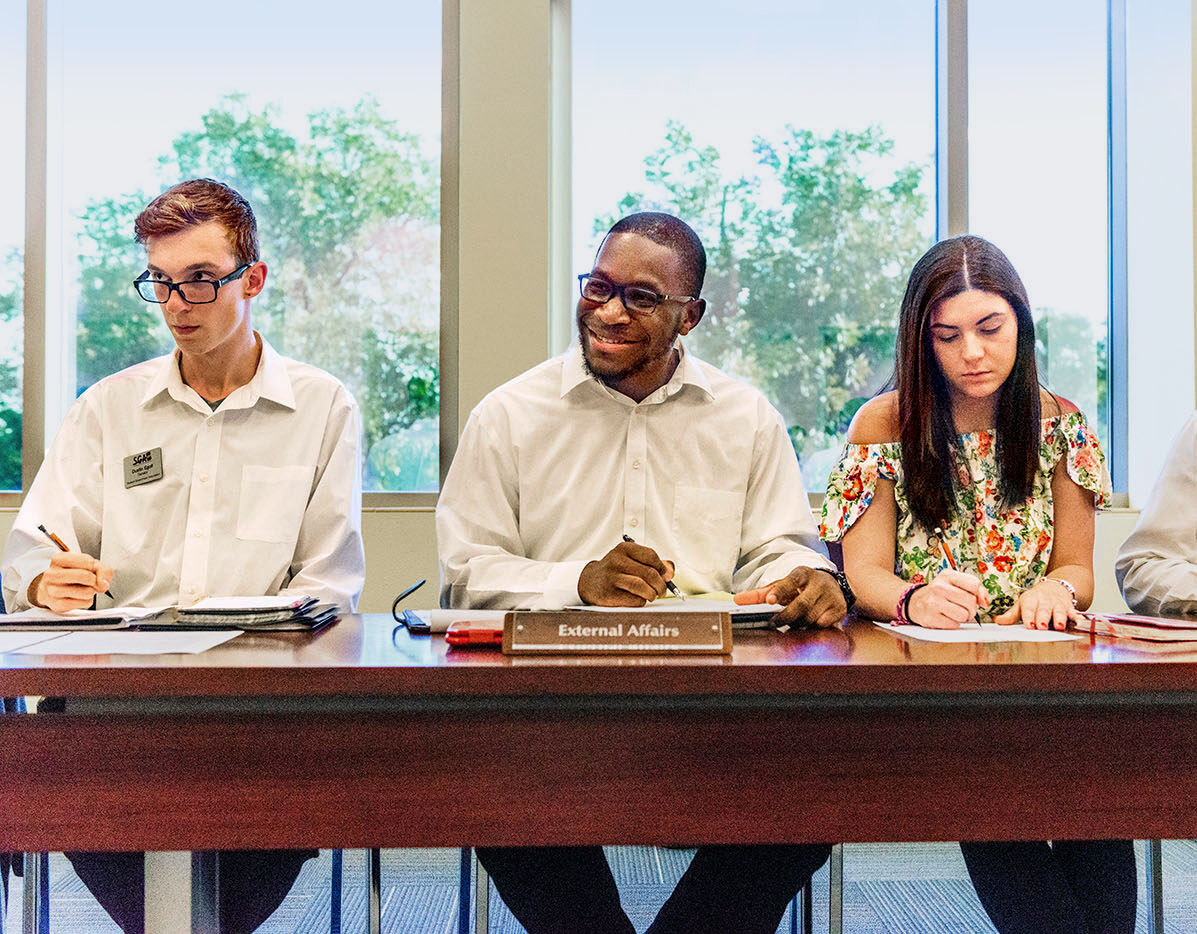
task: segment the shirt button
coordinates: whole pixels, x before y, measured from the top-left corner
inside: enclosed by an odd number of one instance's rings
[[[633,517],[629,522],[629,525],[634,528],[638,526],[638,519]]]
[[[192,533],[194,538],[202,538],[204,533],[200,530],[196,530]]]
[[[633,469],[638,470],[640,467],[640,463],[637,459],[636,461],[633,461],[632,466]]]
[[[205,483],[207,482],[209,478],[207,474],[201,474],[199,478],[200,481]]]

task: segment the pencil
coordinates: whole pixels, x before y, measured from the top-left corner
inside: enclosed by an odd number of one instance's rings
[[[50,531],[43,525],[39,524],[37,527],[41,531],[63,552],[70,552],[69,548],[56,534]],[[105,595],[111,599],[115,600],[110,591],[105,591]]]
[[[952,570],[958,570],[956,562],[951,549],[946,542],[943,536],[943,531],[940,527],[936,527],[934,531],[938,539],[941,548]]]

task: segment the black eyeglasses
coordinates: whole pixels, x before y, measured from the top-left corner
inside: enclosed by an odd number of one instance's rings
[[[696,296],[669,296],[638,286],[616,284],[590,274],[580,274],[578,278],[581,297],[587,300],[599,304],[604,304],[617,294],[626,309],[637,314],[646,315],[654,314],[659,305],[667,301],[673,301],[685,303],[696,300]]]
[[[140,275],[133,283],[138,295],[147,302],[162,304],[168,303],[172,291],[177,291],[184,302],[194,305],[215,302],[220,287],[229,282],[238,279],[252,264],[244,264],[225,277],[215,280],[194,280],[176,283],[168,280],[152,280],[148,270]]]

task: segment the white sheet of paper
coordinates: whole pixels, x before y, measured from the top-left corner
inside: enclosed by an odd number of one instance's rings
[[[92,632],[70,632],[19,650],[16,654],[48,655],[170,654],[197,654],[235,638],[242,633],[235,631],[159,631],[145,632],[117,630]]]
[[[959,629],[932,629],[906,624],[876,622],[877,627],[893,632],[901,637],[943,643],[1038,642],[1073,641],[1081,637],[1074,634],[1053,630],[1032,630],[1020,625],[977,624],[973,623],[965,624]]]
[[[34,607],[21,612],[0,615],[0,626],[7,622],[22,623],[43,621],[69,627],[70,620],[120,617],[124,619],[143,619],[166,612],[170,607],[145,608],[141,607],[118,607],[104,609],[80,609],[59,613],[40,607]]]
[[[310,599],[305,595],[292,593],[272,596],[225,596],[207,597],[185,608],[191,611],[230,610],[242,611],[286,609]]]
[[[56,633],[48,632],[24,632],[16,631],[14,632],[0,632],[0,654],[12,653],[21,648],[56,637]]]
[[[729,601],[687,597],[684,601],[676,598],[661,598],[642,607],[614,607],[583,605],[569,606],[565,609],[604,612],[631,612],[635,613],[654,612],[727,612],[733,616],[741,614],[781,611],[782,607],[776,604],[754,604],[738,605]]]

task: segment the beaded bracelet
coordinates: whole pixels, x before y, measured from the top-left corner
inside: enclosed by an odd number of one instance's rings
[[[1075,587],[1068,581],[1064,579],[1056,577],[1045,577],[1044,580],[1049,580],[1059,584],[1064,587],[1070,596],[1073,608],[1077,608],[1078,602]]]
[[[895,610],[895,617],[898,622],[908,624],[915,624],[909,617],[909,604],[911,597],[915,591],[922,587],[926,586],[926,584],[912,584],[903,592],[898,601]]]

